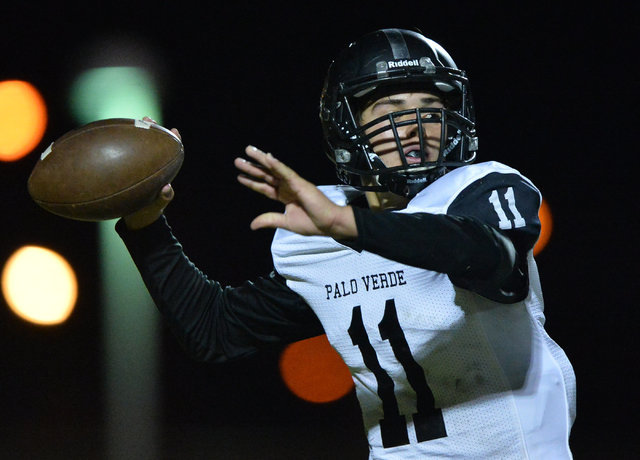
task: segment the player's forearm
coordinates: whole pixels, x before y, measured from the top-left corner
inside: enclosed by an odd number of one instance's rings
[[[317,319],[308,306],[297,294],[290,290],[277,274],[259,278],[238,287],[222,287],[218,282],[208,279],[184,254],[181,246],[170,231],[165,218],[161,217],[158,221],[138,231],[129,231],[121,220],[116,227],[123,239],[155,303],[174,333],[190,355],[199,360],[220,362],[240,358],[270,344],[294,341],[324,332]]]
[[[366,209],[354,208],[358,231],[357,243],[361,248],[399,262],[455,276],[478,278],[499,277],[506,276],[514,263],[513,247],[509,241],[477,220],[444,215],[437,215],[424,213],[408,214],[386,212],[374,213]]]
[[[123,221],[119,222],[116,228],[123,239],[138,269],[147,288],[155,303],[174,333],[190,354],[197,359],[215,359],[222,354],[220,345],[214,333],[216,329],[216,317],[215,313],[216,304],[221,297],[222,287],[217,283],[208,281],[186,258],[179,243],[174,239],[167,227],[164,219],[160,219],[145,228],[134,232],[126,228]],[[203,317],[209,324],[202,326]]]

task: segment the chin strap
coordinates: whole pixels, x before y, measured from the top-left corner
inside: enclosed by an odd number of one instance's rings
[[[408,198],[412,198],[418,193],[447,172],[445,166],[440,166],[419,174],[397,174],[372,176],[373,181],[378,185],[386,187],[391,192],[397,195]],[[368,153],[369,159],[373,167],[379,169],[387,168],[377,154],[373,153]]]
[[[386,166],[382,160],[381,160],[377,154],[373,153],[368,153],[368,155],[371,165],[374,169],[384,169],[387,167]]]
[[[385,170],[386,166],[382,160],[381,160],[377,154],[370,152],[368,156],[371,166],[373,170],[379,169],[380,170]],[[380,186],[384,185],[381,180],[379,175],[374,175],[370,177],[375,184],[376,185]]]
[[[380,182],[387,187],[390,192],[408,198],[412,198],[434,181],[443,176],[446,172],[446,168],[441,166],[419,174],[420,175],[395,174],[380,178]]]

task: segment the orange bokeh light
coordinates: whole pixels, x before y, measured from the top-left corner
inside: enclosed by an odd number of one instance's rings
[[[552,233],[553,221],[551,212],[547,202],[543,199],[538,213],[541,224],[541,230],[539,238],[534,247],[533,252],[535,256],[544,249],[548,242]]]
[[[31,152],[40,142],[45,132],[47,121],[46,105],[43,98],[35,87],[28,82],[16,80],[0,81],[0,161],[16,161]]]
[[[325,334],[317,337],[296,342],[288,346],[283,352],[280,359],[280,371],[285,384],[295,395],[304,400],[316,403],[327,403],[341,398],[351,391],[354,385],[348,368],[339,355],[330,345]]]

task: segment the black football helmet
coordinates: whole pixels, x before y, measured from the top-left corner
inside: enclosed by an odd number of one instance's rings
[[[348,46],[330,65],[320,99],[320,115],[328,156],[335,165],[339,179],[344,183],[363,190],[390,191],[402,196],[411,197],[451,169],[472,163],[475,159],[478,146],[470,90],[465,72],[459,69],[445,49],[435,42],[414,31],[399,29],[383,29],[368,34]],[[444,101],[443,109],[421,108],[390,113],[362,126],[358,123],[360,111],[371,101],[385,95],[418,91],[434,93]],[[402,165],[388,169],[372,148],[371,138],[387,130],[393,131]],[[407,163],[397,128],[415,123],[420,141],[420,151],[411,153],[414,157],[419,155],[422,161]],[[425,123],[440,123],[440,149],[437,161],[427,161],[423,131]],[[372,131],[370,127],[385,121],[385,127]]]

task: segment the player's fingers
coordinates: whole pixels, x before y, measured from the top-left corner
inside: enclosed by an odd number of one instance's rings
[[[270,213],[265,213],[258,216],[251,222],[250,227],[252,230],[256,230],[266,228],[274,228],[283,227],[285,224],[285,215],[280,213],[272,212],[268,212]]]
[[[237,158],[233,161],[236,168],[244,174],[263,181],[268,183],[272,185],[276,185],[276,179],[270,174],[261,166],[248,161],[242,158]]]
[[[272,174],[277,177],[284,178],[288,180],[298,177],[297,173],[272,155],[271,153],[266,153],[254,146],[247,146],[245,151],[248,156],[264,167]]]
[[[155,120],[148,116],[144,116],[142,120],[149,123],[153,123],[159,125],[159,123]],[[181,134],[179,132],[176,128],[173,128],[169,130],[174,134],[181,140],[182,140]]]
[[[150,123],[158,124],[158,122],[150,117],[148,116],[144,116],[142,120]],[[170,131],[176,135],[180,140],[182,140],[181,135],[179,132],[176,128],[172,128]]]
[[[238,182],[248,188],[254,191],[262,194],[271,199],[277,200],[277,194],[273,186],[265,182],[257,181],[254,178],[240,174],[237,177]]]
[[[162,187],[159,197],[162,201],[162,202],[166,203],[165,206],[174,198],[175,194],[174,190],[171,185],[172,184],[168,184]]]
[[[174,190],[170,184],[163,186],[163,187],[155,200],[143,210],[147,214],[162,213],[164,210],[174,198],[175,194]]]
[[[160,217],[175,195],[174,191],[170,184],[166,184],[162,189],[154,201],[143,208],[129,215],[123,217],[128,228],[134,230],[142,228],[149,225]]]

